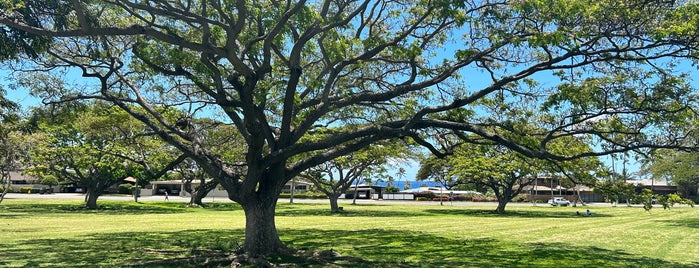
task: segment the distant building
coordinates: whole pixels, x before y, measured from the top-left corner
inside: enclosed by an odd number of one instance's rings
[[[562,179],[551,177],[545,177],[537,177],[535,181],[528,185],[523,187],[522,194],[526,195],[528,201],[546,201],[554,196],[559,197],[563,197],[569,200],[576,200],[578,195],[583,202],[604,202],[604,197],[594,192],[592,187],[585,185],[577,185],[568,188],[564,187]]]
[[[357,199],[383,199],[383,195],[386,187],[377,185],[372,185],[361,184],[357,185],[351,185],[344,195],[344,198],[349,199],[353,199],[356,192]]]
[[[185,190],[185,186],[182,180],[165,180],[163,181],[151,181],[149,184],[145,185],[141,191],[141,196],[165,195],[166,191],[169,195],[190,196]],[[295,187],[297,193],[308,191],[313,184],[303,181],[296,180],[294,183]],[[207,194],[207,197],[228,197],[227,191],[219,186]],[[290,192],[292,182],[288,181],[281,192]],[[199,186],[199,181],[191,181],[191,187],[195,188]]]
[[[24,174],[22,170],[17,170],[9,172],[10,178],[10,187],[16,191],[20,190],[22,188],[31,188],[33,193],[42,193],[48,190],[54,192],[60,191],[60,185],[55,185],[50,187],[41,183],[41,179],[30,175]]]
[[[664,179],[643,179],[641,180],[627,180],[626,182],[634,185],[642,189],[650,189],[653,194],[663,195],[672,194],[677,194],[677,186],[672,186]]]
[[[297,180],[287,182],[284,186],[282,190],[283,193],[290,193],[291,191],[292,184],[293,184],[295,193],[301,193],[309,191],[313,185],[313,183],[308,182],[301,180],[295,179]]]

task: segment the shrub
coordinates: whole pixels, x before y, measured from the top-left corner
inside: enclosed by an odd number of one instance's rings
[[[135,186],[131,184],[125,183],[126,184],[121,184],[118,186],[118,190],[117,190],[119,194],[131,194],[133,189]]]
[[[294,193],[294,198],[305,199],[325,199],[328,197],[324,194],[320,193],[304,192],[306,193]],[[279,198],[290,198],[290,193],[283,193],[281,194],[280,194]]]
[[[453,198],[454,201],[472,201],[473,199],[474,198],[470,195],[455,195]]]
[[[497,198],[493,197],[479,196],[475,197],[473,199],[474,202],[492,202],[497,201]]]
[[[441,201],[448,201],[450,200],[449,196],[444,195],[442,196],[440,197],[442,198],[438,197],[432,198],[432,201],[440,201],[441,198]]]
[[[683,198],[676,194],[670,194],[666,196],[659,196],[657,199],[660,204],[662,204],[664,209],[669,209],[675,205],[676,204],[684,204],[689,205],[694,208],[695,203],[691,200]]]
[[[454,196],[453,200],[456,201],[474,201],[478,202],[479,201],[475,199],[484,198],[486,197],[482,194],[477,192],[468,192],[470,193],[461,194]]]
[[[21,193],[29,193],[31,192],[38,193],[38,190],[31,189],[33,188],[31,187],[21,187],[19,191]]]
[[[387,186],[385,190],[386,190],[386,193],[397,193],[401,190],[398,187],[394,186]]]
[[[527,200],[527,195],[523,194],[520,194],[518,195],[511,200],[514,202],[526,202]]]
[[[413,194],[414,197],[417,201],[417,198],[424,198],[424,200],[429,200],[434,198],[437,197],[433,192],[417,192]]]

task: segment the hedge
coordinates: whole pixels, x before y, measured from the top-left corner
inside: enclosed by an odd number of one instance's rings
[[[319,193],[294,193],[294,198],[305,199],[327,199],[327,197],[325,194]],[[280,194],[279,198],[290,198],[290,193],[283,193],[281,194]]]

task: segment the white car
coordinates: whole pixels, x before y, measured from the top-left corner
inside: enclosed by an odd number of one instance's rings
[[[555,197],[553,198],[548,200],[548,204],[552,205],[553,206],[566,206],[570,205],[570,201],[562,197]]]

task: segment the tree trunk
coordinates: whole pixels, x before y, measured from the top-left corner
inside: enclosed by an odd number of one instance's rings
[[[357,178],[357,181],[355,183],[355,187],[353,197],[352,204],[355,205],[356,205],[356,201],[358,193],[358,185],[359,181]]]
[[[203,207],[203,198],[207,195],[202,193],[201,191],[194,191],[191,193],[189,204],[189,206],[202,207]]]
[[[3,189],[1,194],[0,192],[0,202],[1,204],[4,199],[5,195],[7,194],[9,190],[10,184],[11,179],[8,173],[7,174],[4,170],[0,172],[2,177],[0,179],[0,187],[4,188]]]
[[[85,200],[86,204],[86,207],[90,209],[97,209],[97,200],[99,196],[96,189],[88,188],[87,191]]]
[[[506,198],[499,198],[498,201],[498,205],[496,209],[496,213],[499,214],[505,214],[505,208],[509,201],[510,200],[506,200]]]
[[[218,180],[213,180],[206,182],[203,178],[200,182],[199,186],[194,189],[191,188],[191,181],[185,184],[185,191],[191,195],[190,197],[189,206],[199,206],[199,207],[203,206],[203,200],[208,194],[218,186]]]
[[[291,179],[290,196],[290,203],[294,203],[295,186],[295,177]]]
[[[342,212],[338,204],[338,199],[339,195],[338,195],[333,194],[328,196],[329,198],[331,210],[332,213]]]
[[[204,185],[200,185],[196,190],[191,193],[190,192],[191,196],[189,204],[191,206],[203,206],[203,202],[202,200],[207,196],[209,192],[215,188],[216,184],[215,183],[213,187],[207,187]]]
[[[277,255],[286,249],[279,238],[275,224],[275,211],[277,199],[276,196],[262,196],[241,204],[245,213],[246,218],[245,239],[242,249],[252,257],[272,256]]]

